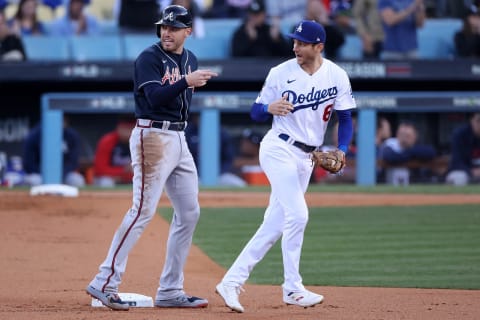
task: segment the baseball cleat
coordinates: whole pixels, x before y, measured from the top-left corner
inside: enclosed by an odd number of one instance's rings
[[[306,290],[305,291],[299,292],[291,292],[286,296],[283,297],[283,301],[288,305],[297,305],[305,308],[310,307],[312,307],[323,302],[324,298],[323,296]]]
[[[87,294],[88,294],[94,298],[97,299],[102,302],[102,304],[109,308],[113,310],[126,311],[130,310],[129,309],[129,304],[121,300],[117,293],[107,292],[103,292],[94,288],[95,287],[89,286],[86,289]]]
[[[243,307],[239,301],[239,295],[244,289],[240,286],[230,285],[220,282],[216,287],[216,292],[223,298],[226,305],[228,307],[233,311],[240,313],[245,312]]]
[[[175,298],[164,300],[155,300],[155,307],[166,308],[203,308],[208,306],[208,300],[197,297],[183,294]]]

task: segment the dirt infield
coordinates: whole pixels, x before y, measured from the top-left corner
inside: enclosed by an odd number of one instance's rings
[[[214,292],[214,287],[225,271],[194,246],[187,261],[185,285],[187,292],[207,298],[210,302],[209,308],[198,310],[160,309],[152,308],[134,308],[127,312],[116,312],[103,308],[90,308],[90,299],[83,290],[95,273],[105,254],[113,234],[130,205],[132,195],[128,192],[115,193],[109,192],[82,192],[78,198],[65,198],[50,196],[30,197],[27,192],[13,192],[2,190],[0,194],[0,264],[2,289],[0,293],[0,319],[10,320],[25,319],[75,320],[106,319],[213,319],[387,319],[480,319],[480,290],[446,290],[338,287],[322,287],[310,288],[325,295],[326,299],[322,305],[307,309],[284,305],[281,300],[281,288],[277,286],[245,285],[246,292],[240,297],[247,313],[236,314],[229,311]],[[121,291],[154,295],[162,266],[168,225],[160,216],[156,216],[147,228],[130,255]],[[357,205],[480,203],[480,195],[418,195],[328,194],[310,193],[307,200],[311,206],[330,205]],[[265,206],[269,195],[261,193],[233,193],[203,192],[200,198],[201,206]],[[162,199],[159,207],[168,206],[168,200]]]

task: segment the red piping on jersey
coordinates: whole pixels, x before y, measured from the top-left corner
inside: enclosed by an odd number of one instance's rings
[[[111,277],[114,275],[115,271],[115,266],[114,268],[116,258],[118,253],[130,232],[133,227],[141,214],[142,209],[143,205],[144,192],[145,180],[145,173],[144,175],[145,163],[144,147],[143,138],[143,128],[140,133],[141,151],[141,159],[142,157],[141,166],[142,177],[141,190],[140,203],[137,214],[134,220],[125,233],[118,247],[115,252],[112,260],[111,267],[112,272],[108,277],[106,282],[103,286],[101,291],[103,292],[110,281]]]

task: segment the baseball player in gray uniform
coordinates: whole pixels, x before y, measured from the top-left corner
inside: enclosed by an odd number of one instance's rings
[[[183,290],[184,275],[183,270],[191,244],[193,233],[200,215],[197,170],[185,139],[184,130],[187,124],[189,108],[194,88],[203,86],[216,74],[208,70],[197,70],[197,59],[192,52],[184,48],[184,42],[192,31],[192,17],[184,7],[172,4],[163,10],[161,20],[157,22],[157,33],[160,41],[147,48],[137,57],[134,67],[134,91],[136,126],[132,131],[129,142],[134,174],[133,179],[133,203],[115,234],[106,258],[100,266],[98,273],[86,288],[87,293],[98,299],[106,306],[114,310],[128,310],[130,305],[122,301],[117,293],[126,266],[129,253],[154,215],[164,187],[174,210],[167,244],[167,251],[164,265],[155,299],[155,307],[207,307],[208,301],[204,299],[187,295]]]
[[[263,223],[242,251],[216,288],[228,307],[237,312],[245,312],[239,301],[239,295],[254,266],[261,260],[278,239],[282,238],[282,252],[284,272],[283,293],[283,301],[287,304],[309,307],[321,303],[324,297],[305,288],[299,271],[300,259],[304,233],[308,220],[308,208],[304,197],[313,169],[311,153],[323,144],[325,132],[334,111],[339,119],[338,140],[338,149],[345,153],[352,137],[352,129],[351,109],[356,107],[347,73],[333,62],[321,56],[326,38],[324,27],[313,21],[303,20],[297,26],[294,33],[289,35],[294,41],[293,51],[296,57],[274,67],[270,70],[260,94],[252,105],[251,116],[255,121],[266,121],[273,116],[272,127],[262,139],[259,156],[260,164],[267,176],[271,185],[271,193],[268,207],[265,212]]]

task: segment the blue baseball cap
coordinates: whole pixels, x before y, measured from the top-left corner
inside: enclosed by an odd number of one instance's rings
[[[287,35],[287,36],[294,39],[307,43],[317,44],[320,43],[325,43],[326,39],[326,33],[324,27],[320,24],[312,20],[302,20],[295,28],[295,32]]]

